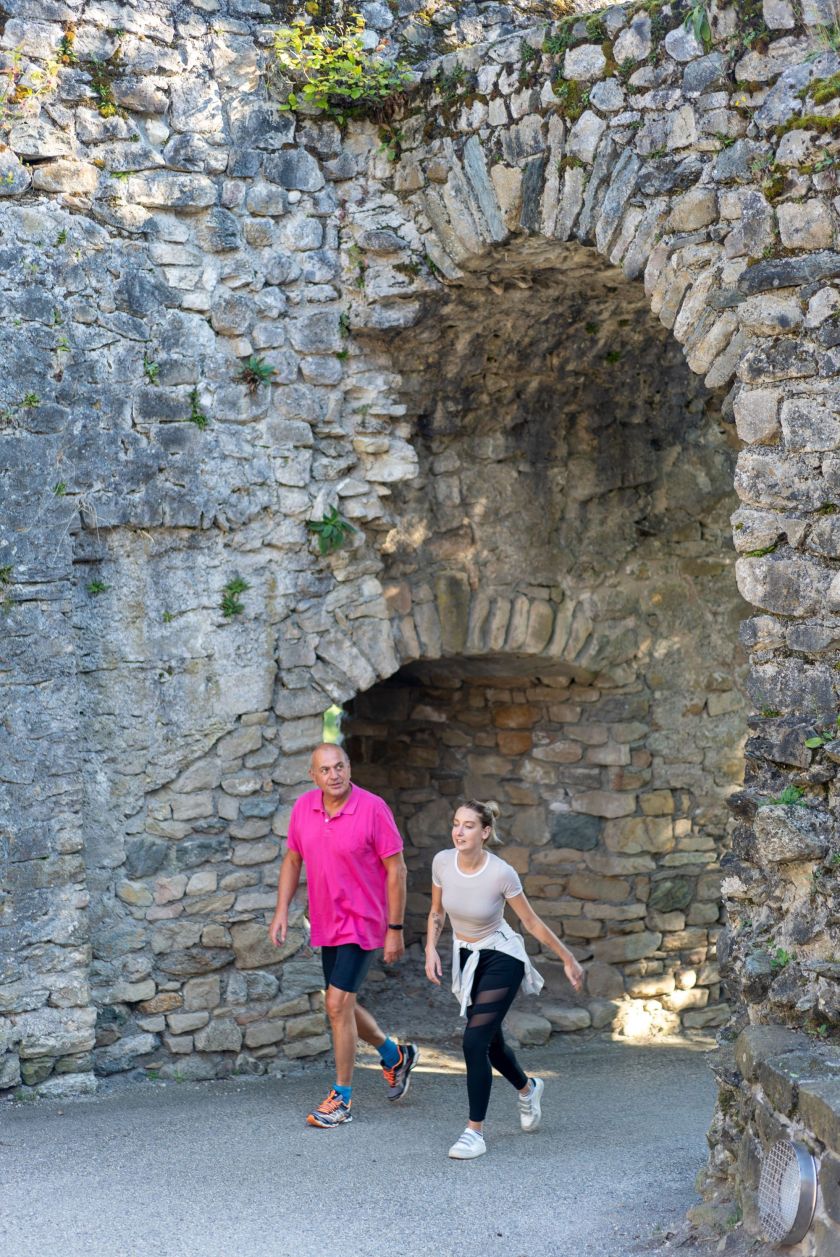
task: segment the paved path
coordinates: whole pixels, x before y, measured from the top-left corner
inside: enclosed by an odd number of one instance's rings
[[[82,1101],[0,1105],[0,1252],[5,1257],[468,1257],[628,1257],[657,1228],[675,1224],[694,1199],[693,1179],[705,1156],[704,1134],[712,1110],[713,1086],[703,1052],[681,1047],[627,1047],[595,1039],[587,1045],[559,1043],[521,1053],[524,1066],[546,1078],[543,1126],[534,1136],[519,1132],[514,1093],[499,1078],[493,1088],[486,1157],[470,1163],[451,1163],[444,1153],[463,1127],[465,1096],[461,1062],[454,1051],[426,1049],[406,1100],[389,1105],[370,1056],[356,1075],[353,1124],[327,1133],[305,1127],[302,1116],[331,1080],[325,1068],[285,1080],[251,1079],[212,1084],[147,1084]]]

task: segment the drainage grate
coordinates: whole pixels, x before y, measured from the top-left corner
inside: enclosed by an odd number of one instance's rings
[[[805,1236],[812,1222],[816,1203],[816,1165],[813,1157],[803,1145],[782,1140],[773,1144],[764,1158],[759,1182],[758,1209],[764,1235],[769,1242],[791,1245],[797,1243]]]

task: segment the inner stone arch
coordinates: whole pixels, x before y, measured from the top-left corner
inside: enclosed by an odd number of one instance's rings
[[[650,314],[643,291],[586,247],[525,238],[486,254],[440,295],[425,294],[421,318],[397,335],[366,338],[366,367],[374,361],[404,406],[420,474],[392,488],[392,528],[384,543],[385,590],[398,626],[404,667],[351,703],[346,731],[357,780],[388,797],[409,840],[409,932],[416,938],[425,924],[431,855],[447,843],[452,801],[471,794],[499,799],[510,857],[540,912],[578,953],[591,959],[586,997],[591,1017],[639,1025],[641,1007],[619,1010],[620,1000],[643,1001],[646,1026],[700,1028],[725,1021],[714,954],[719,908],[718,859],[729,841],[725,797],[741,777],[740,734],[746,720],[737,625],[746,612],[735,587],[729,522],[734,454],[723,396],[691,374],[674,339]]]

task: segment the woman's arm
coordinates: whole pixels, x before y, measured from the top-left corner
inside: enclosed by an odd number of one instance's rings
[[[535,938],[554,952],[563,963],[566,976],[576,991],[581,989],[583,982],[583,971],[577,960],[571,952],[533,910],[524,893],[520,893],[506,901],[513,909],[525,929]]]
[[[432,883],[432,902],[427,924],[426,953],[425,971],[427,976],[434,984],[439,985],[442,974],[442,966],[437,949],[437,945],[445,922],[445,913],[442,906],[442,888]]]

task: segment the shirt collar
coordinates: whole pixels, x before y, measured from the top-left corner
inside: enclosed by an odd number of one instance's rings
[[[352,815],[356,811],[359,800],[359,794],[357,789],[353,783],[351,783],[350,793],[339,811],[329,818],[333,820],[345,814]],[[314,810],[327,815],[323,802],[323,794],[319,787],[313,793],[313,797],[312,806]]]

